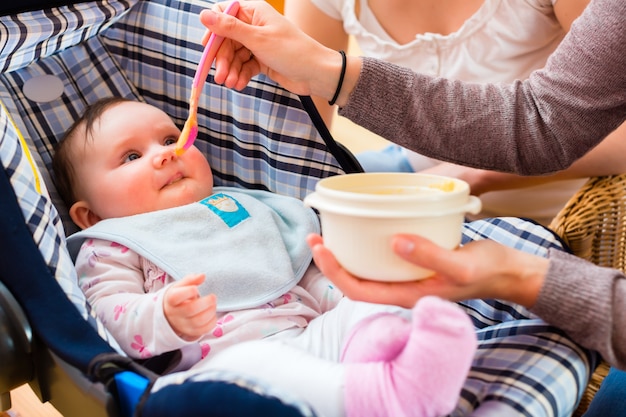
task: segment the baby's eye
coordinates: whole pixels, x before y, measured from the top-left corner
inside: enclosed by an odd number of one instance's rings
[[[140,158],[140,157],[139,153],[133,152],[129,153],[128,153],[123,160],[124,163],[130,162]]]
[[[177,143],[177,138],[171,137],[165,139],[164,144],[165,146],[169,146]]]

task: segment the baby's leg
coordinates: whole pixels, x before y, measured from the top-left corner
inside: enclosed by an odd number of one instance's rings
[[[403,319],[391,314],[379,314],[356,326],[354,332],[348,340],[342,356],[346,365],[345,398],[347,416],[439,416],[447,414],[453,410],[458,400],[461,389],[472,363],[477,343],[474,329],[468,316],[455,304],[433,297],[426,297],[414,306],[412,323],[408,323]]]
[[[198,373],[216,371],[228,374],[233,377],[252,381],[265,387],[285,403],[307,403],[318,417],[345,417],[344,393],[345,377],[345,367],[339,362],[322,359],[312,355],[305,351],[287,344],[284,340],[275,339],[271,340],[266,339],[242,343],[219,352],[215,357],[203,364],[202,360],[192,372]]]
[[[295,337],[292,331],[284,332],[271,336],[272,340],[280,340],[294,347],[305,351],[320,358],[336,362],[340,361],[342,347],[346,345],[348,337],[355,334],[354,328],[368,318],[382,314],[392,314],[406,319],[410,321],[412,313],[410,309],[402,308],[395,306],[367,303],[354,301],[344,297],[336,307],[310,321],[306,328],[302,329]],[[380,343],[387,343],[387,339],[393,339],[387,334],[385,338],[379,337]]]

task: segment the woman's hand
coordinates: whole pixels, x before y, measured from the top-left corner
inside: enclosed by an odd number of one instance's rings
[[[312,250],[316,266],[350,298],[362,301],[397,305],[410,308],[423,296],[434,295],[454,301],[476,298],[495,298],[507,300],[531,307],[534,303],[545,278],[549,260],[522,252],[499,244],[490,240],[475,241],[454,250],[445,249],[424,238],[414,235],[396,235],[392,242],[394,251],[401,257],[413,263],[436,272],[433,276],[422,280],[403,282],[386,282],[361,279],[352,275],[342,268],[333,255],[323,244],[323,238],[318,235],[309,235],[307,241]]]
[[[216,56],[216,64],[215,81],[230,88],[243,89],[254,75],[262,72],[295,94],[319,96],[331,100],[337,87],[342,61],[339,53],[322,45],[307,35],[265,1],[241,1],[239,10],[235,18],[221,12],[229,3],[217,3],[213,10],[203,10],[200,15],[201,22],[209,29],[203,39],[205,44],[211,32],[226,38]],[[343,92],[337,103],[346,98],[358,77],[361,63],[357,57],[350,57],[350,68],[345,77]]]
[[[216,325],[217,320],[216,313],[216,297],[212,294],[202,297],[199,294],[197,287],[204,281],[205,277],[203,274],[189,275],[171,285],[165,292],[163,302],[164,314],[173,330],[181,337],[186,340],[194,340],[210,332]]]
[[[576,178],[585,178],[581,175],[577,174],[578,169],[574,166],[583,165],[578,162],[567,169],[555,174],[538,176],[525,176],[508,173],[492,171],[466,167],[449,163],[441,163],[433,167],[420,171],[420,173],[448,176],[463,180],[469,184],[472,195],[478,196],[484,193],[498,191],[520,189],[528,187],[536,186],[560,180],[566,180]],[[620,166],[625,163],[623,161],[617,166]],[[587,154],[584,159],[588,158]]]
[[[492,174],[500,175],[499,173],[467,167],[446,162],[442,162],[432,167],[420,171],[420,173],[446,176],[460,179],[468,183],[472,195],[478,196],[489,191],[494,191],[495,188],[492,180]],[[502,175],[508,175],[508,174],[500,174]]]

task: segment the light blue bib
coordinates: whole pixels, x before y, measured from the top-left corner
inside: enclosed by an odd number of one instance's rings
[[[216,293],[219,311],[229,311],[259,306],[275,299],[295,286],[311,263],[312,256],[305,240],[308,233],[320,233],[318,218],[312,210],[304,206],[300,200],[263,191],[223,187],[215,187],[214,194],[199,202],[179,207],[126,217],[102,220],[92,227],[72,235],[67,239],[70,252],[74,261],[84,239],[95,238],[112,241],[123,245],[150,260],[176,280],[192,273],[206,273],[206,280],[200,287],[200,294]]]

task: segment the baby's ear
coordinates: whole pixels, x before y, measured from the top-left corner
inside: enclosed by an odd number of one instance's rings
[[[76,225],[82,229],[85,229],[89,227],[94,225],[102,219],[99,216],[91,210],[88,204],[84,201],[78,201],[72,205],[72,206],[69,210],[70,217]]]

